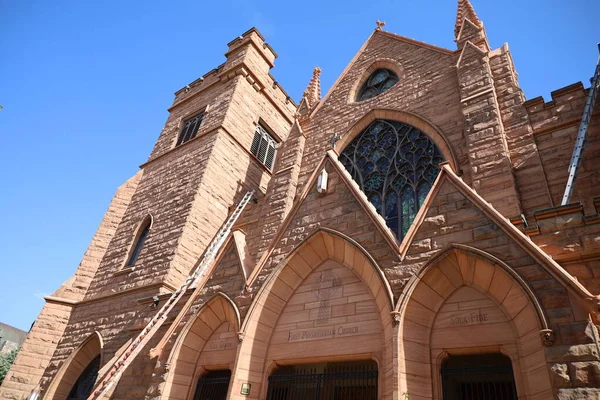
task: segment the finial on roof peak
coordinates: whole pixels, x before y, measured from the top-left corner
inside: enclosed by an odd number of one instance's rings
[[[313,75],[309,83],[307,88],[304,93],[304,97],[307,99],[309,107],[311,108],[318,103],[321,99],[321,92],[320,81],[321,67],[315,67],[313,71]]]
[[[483,24],[475,12],[474,8],[469,0],[458,0],[458,7],[455,28],[455,37],[457,38],[465,18],[467,19],[479,28],[483,28]]]
[[[374,30],[382,30],[383,26],[387,25],[386,24],[386,22],[384,21],[377,20],[376,22],[377,28]]]

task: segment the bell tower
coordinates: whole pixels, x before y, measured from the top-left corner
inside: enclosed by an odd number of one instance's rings
[[[77,271],[62,287],[46,299],[47,303],[32,330],[2,395],[11,398],[24,398],[39,384],[43,396],[66,357],[76,349],[83,337],[97,331],[110,346],[103,350],[104,359],[109,360],[141,324],[154,313],[153,309],[141,305],[137,300],[171,292],[181,285],[229,214],[230,207],[239,202],[248,190],[255,189],[258,196],[264,194],[273,173],[273,163],[277,156],[275,148],[286,139],[293,122],[296,105],[269,72],[277,55],[257,29],[252,28],[229,43],[225,62],[177,91],[166,122],[147,161],[140,166],[140,171],[120,188]],[[254,146],[257,130],[271,139],[269,158],[265,156],[264,147]]]

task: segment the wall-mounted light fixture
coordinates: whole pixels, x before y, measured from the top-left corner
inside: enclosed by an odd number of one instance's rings
[[[323,169],[318,177],[317,186],[317,192],[321,194],[322,194],[326,193],[328,185],[328,175],[327,170]]]

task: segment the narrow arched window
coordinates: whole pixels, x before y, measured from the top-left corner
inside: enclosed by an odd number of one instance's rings
[[[376,69],[364,83],[358,92],[356,101],[363,101],[374,97],[386,91],[396,84],[399,80],[398,75],[393,71],[389,69]]]
[[[388,226],[402,241],[432,186],[439,172],[439,164],[444,161],[442,154],[432,140],[425,134],[412,126],[395,121],[385,120],[375,120],[347,146],[340,156],[340,160],[366,195],[379,214],[383,216]]]
[[[147,238],[151,225],[151,218],[147,218],[143,224],[135,242],[135,244],[131,251],[125,266],[126,268],[133,267],[136,263],[145,241]]]
[[[90,362],[81,374],[71,389],[69,394],[66,400],[84,400],[88,398],[92,391],[94,385],[98,376],[101,358],[99,354]]]

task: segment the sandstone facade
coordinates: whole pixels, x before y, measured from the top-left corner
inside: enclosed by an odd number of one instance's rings
[[[113,399],[193,399],[199,377],[213,370],[231,370],[227,399],[267,399],[270,375],[282,367],[375,360],[377,364],[377,399],[443,399],[441,371],[453,356],[501,354],[509,358],[518,399],[582,399],[600,395],[599,297],[600,291],[600,174],[595,159],[600,147],[600,110],[593,115],[583,161],[570,205],[560,206],[570,159],[588,90],[580,83],[552,92],[552,101],[524,98],[508,46],[491,50],[483,26],[468,0],[460,0],[456,29],[457,50],[440,48],[376,29],[326,95],[321,99],[318,69],[297,106],[269,73],[277,55],[254,28],[228,44],[227,61],[176,93],[167,122],[147,162],[117,192],[75,275],[49,298],[0,390],[0,399],[21,400],[35,390],[48,400],[63,400],[88,364],[99,355],[101,377],[150,319],[171,292],[183,283],[230,212],[248,190],[257,190],[256,202],[250,203],[199,288],[200,293],[158,357],[148,355],[183,308],[180,303],[159,332],[109,393]],[[446,160],[405,236],[398,239],[338,158],[345,148],[375,120],[395,120],[425,132]],[[354,101],[365,80],[381,67],[393,71],[400,80],[388,90],[365,101]],[[280,144],[272,171],[251,152],[255,129],[260,123]],[[184,120],[201,112],[204,118],[194,139],[175,145]],[[125,265],[144,223],[150,223],[149,233],[133,268]],[[316,182],[324,170],[329,180],[325,191],[317,191]]]

